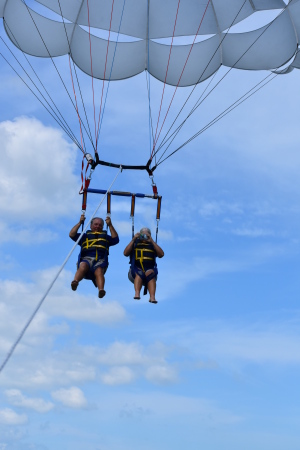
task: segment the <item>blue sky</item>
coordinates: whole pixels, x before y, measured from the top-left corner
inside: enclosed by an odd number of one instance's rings
[[[300,251],[299,228],[299,73],[295,69],[291,74],[277,77],[266,87],[158,168],[154,175],[159,192],[163,196],[159,243],[166,253],[158,265],[157,305],[149,304],[146,296],[139,303],[133,300],[133,287],[127,279],[128,263],[122,252],[131,238],[130,201],[112,197],[112,221],[120,236],[120,244],[111,249],[109,269],[106,278],[107,297],[100,301],[95,288],[87,281],[82,282],[75,294],[70,288],[77,257],[75,251],[0,377],[0,450],[57,450],[69,448],[75,450],[180,449],[266,450],[299,449],[299,392],[300,344],[299,275]],[[4,358],[73,245],[67,234],[81,214],[80,180],[81,154],[1,59],[0,108],[1,161],[0,170],[0,256],[0,356]],[[144,163],[149,155],[148,109],[145,73],[133,79],[111,84],[101,134],[100,155],[105,159],[125,163]],[[181,136],[190,135],[264,77],[267,73],[250,73],[234,70],[198,112]],[[145,173],[122,172],[117,179],[113,189],[135,192],[152,193],[149,178]],[[39,69],[78,136],[78,125],[45,61],[38,63]],[[136,201],[136,227],[149,226],[155,232],[155,202],[147,199]],[[103,189],[108,187],[117,173],[115,169],[96,167],[91,187]],[[151,79],[156,118],[163,86]],[[91,215],[101,198],[90,195],[87,216]],[[173,117],[186,93],[180,88],[172,111]],[[91,109],[91,86],[89,80],[83,86]]]

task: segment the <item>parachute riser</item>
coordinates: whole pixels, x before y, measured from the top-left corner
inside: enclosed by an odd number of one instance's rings
[[[119,191],[110,191],[99,189],[88,188],[83,191],[83,199],[82,214],[85,214],[86,210],[87,197],[87,193],[107,194],[107,216],[111,218],[111,196],[113,195],[127,197],[131,197],[131,204],[130,215],[132,222],[132,239],[134,236],[134,227],[135,203],[136,197],[141,198],[149,198],[157,200],[157,205],[156,220],[157,224],[156,229],[156,243],[158,238],[158,230],[161,212],[161,208],[162,196],[157,196],[157,189],[155,183],[154,184],[156,191],[155,195],[150,195],[139,193],[134,193]]]
[[[135,194],[132,194],[131,203],[131,211],[130,216],[132,219],[132,240],[134,236],[134,221],[135,205]]]
[[[107,166],[109,167],[118,168],[122,167],[122,170],[146,170],[149,175],[149,176],[153,176],[153,173],[157,166],[150,168],[151,163],[153,159],[149,159],[146,165],[124,165],[112,163],[107,162],[99,159],[99,157],[98,153],[95,153],[95,160],[93,160],[90,154],[86,154],[89,158],[88,162],[93,170],[99,165]]]
[[[162,197],[160,196],[158,196],[157,207],[156,219],[157,223],[156,230],[156,242],[157,244],[158,236],[158,230],[160,218],[161,211],[161,207]]]

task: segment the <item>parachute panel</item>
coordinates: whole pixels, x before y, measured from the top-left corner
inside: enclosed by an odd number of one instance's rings
[[[286,5],[283,0],[252,0],[252,2],[256,11],[270,10],[275,9],[284,9]]]
[[[224,40],[222,45],[223,51],[223,60],[222,62],[225,66],[248,70],[269,70],[278,68],[287,63],[295,54],[297,50],[297,41],[294,29],[292,25],[288,11],[286,10],[280,15],[269,25],[261,28],[261,29],[246,33],[228,34]]]
[[[68,53],[69,49],[68,39],[71,39],[72,31],[75,25],[71,24],[66,24],[66,31],[63,24],[46,18],[38,14],[29,8],[20,0],[11,0],[6,4],[5,11],[5,21],[4,25],[7,34],[15,46],[26,53],[31,55],[43,57],[56,56],[60,56]],[[68,37],[67,39],[66,32]]]
[[[72,23],[76,23],[81,26],[91,27],[123,34],[146,40],[147,34],[147,10],[148,12],[147,0],[125,0],[124,13],[123,10],[123,0],[118,2],[114,2],[112,15],[112,0],[89,0],[87,5],[87,1],[71,0],[36,0],[41,4],[47,7],[61,16],[61,15]]]
[[[145,41],[139,41],[126,43],[122,42],[117,43],[108,41],[94,36],[89,36],[88,32],[77,26],[73,36],[71,47],[71,57],[76,64],[82,71],[99,79],[116,80],[128,78],[136,75],[145,69]],[[91,38],[91,54],[90,52],[89,39]]]
[[[290,65],[294,68],[300,69],[300,56],[299,51],[298,51],[294,60],[292,64]]]
[[[4,15],[4,11],[6,3],[6,0],[0,0],[0,17],[3,17]]]
[[[125,0],[115,1],[112,15],[112,0],[89,0],[89,11],[86,0],[39,0],[39,3],[61,15],[72,23],[55,21],[34,12],[21,0],[0,0],[0,7],[4,16],[5,29],[12,42],[23,51],[34,56],[53,57],[69,53],[77,65],[86,73],[100,79],[115,80],[131,77],[146,69],[155,77],[163,82],[176,86],[188,86],[204,80],[214,73],[223,64],[229,67],[251,70],[276,70],[286,63],[296,54],[300,31],[300,0],[292,0],[288,6],[281,0],[226,0],[186,0],[180,3],[177,16],[177,2],[173,0]],[[217,31],[225,29],[259,10],[279,8],[286,8],[274,21],[262,28],[246,33],[221,33]],[[212,38],[189,45],[164,45],[152,40],[157,37],[194,35],[198,32],[214,34]],[[129,34],[134,40],[130,42],[119,42],[108,41],[86,31],[82,27],[88,25],[88,11],[90,16],[91,26],[99,28]],[[149,6],[149,29],[148,28],[148,4]],[[145,39],[149,31],[150,40]]]
[[[150,41],[150,54],[148,72],[163,83],[166,78],[166,83],[175,86],[188,86],[193,85],[205,80],[218,70],[221,64],[222,58],[221,59],[220,39],[218,35],[207,40],[196,44],[195,43],[191,52],[191,45],[179,46],[173,46],[171,53],[168,70],[167,71],[168,59],[170,52],[170,46],[157,43]]]
[[[155,39],[171,37],[186,36],[194,36],[197,34],[215,34],[219,32],[217,23],[212,4],[212,2],[209,3],[207,8],[207,1],[187,0],[179,4],[178,15],[177,12],[177,2],[173,0],[153,0],[150,2],[149,37],[151,39]]]
[[[139,39],[147,39],[149,34],[149,39],[157,39],[170,37],[216,34],[243,20],[258,10],[280,9],[286,6],[283,0],[245,0],[210,0],[186,0],[180,3],[177,16],[177,8],[178,2],[174,0],[149,0],[149,29],[148,25],[148,0],[130,0],[115,2],[112,10],[112,0],[89,0],[87,5],[87,0],[82,1],[76,0],[37,0],[37,1],[71,22],[83,26],[89,26],[89,18],[91,27],[123,34]],[[174,31],[175,21],[176,26]]]
[[[299,1],[292,3],[288,8],[291,14],[291,15],[295,29],[298,39],[298,43],[300,40],[300,1]]]

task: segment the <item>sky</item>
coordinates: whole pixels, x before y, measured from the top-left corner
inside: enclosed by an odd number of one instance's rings
[[[298,450],[300,445],[299,430],[300,320],[299,297],[300,236],[299,135],[299,72],[295,70],[287,75],[281,75],[158,167],[153,176],[163,200],[158,240],[166,255],[158,261],[157,305],[149,304],[147,295],[135,302],[133,286],[127,278],[129,264],[122,252],[131,239],[130,199],[112,197],[112,221],[120,237],[120,243],[111,249],[106,281],[106,296],[100,300],[91,282],[82,281],[75,293],[69,288],[76,269],[79,246],[73,253],[0,376],[0,450],[148,450],[152,449],[263,450]],[[4,359],[72,248],[68,233],[81,215],[81,152],[22,83],[4,60],[0,57],[0,134],[1,138],[0,191],[0,363]],[[126,164],[144,164],[149,157],[148,103],[145,73],[110,85],[100,136],[99,153],[103,160]],[[178,136],[180,144],[268,74],[232,70]],[[79,137],[78,121],[47,61],[34,61],[61,110]],[[151,194],[151,181],[146,173],[122,171],[111,189]],[[149,226],[155,235],[156,202],[151,199],[136,199],[135,227]],[[117,169],[98,166],[93,175],[90,187],[106,190],[118,173]],[[157,119],[163,85],[151,79],[153,115]],[[188,92],[179,88],[168,120],[175,116]],[[83,82],[91,125],[93,121],[90,79]],[[102,196],[89,194],[87,218],[91,217]],[[58,63],[69,83],[68,62],[59,58]],[[164,112],[174,91],[166,87]],[[106,217],[105,205],[100,207],[99,216]],[[99,100],[102,84],[96,83],[96,90]],[[1,23],[1,37],[5,36]]]

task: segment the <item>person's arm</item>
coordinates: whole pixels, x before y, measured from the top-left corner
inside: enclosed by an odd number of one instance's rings
[[[164,252],[161,247],[157,245],[157,243],[153,240],[151,236],[148,235],[148,241],[153,245],[154,249],[156,252],[158,258],[162,258],[164,256]]]
[[[132,251],[134,246],[134,242],[140,237],[140,233],[136,233],[133,238],[130,242],[126,247],[123,252],[124,256],[130,256],[130,255]]]
[[[110,232],[112,238],[117,238],[118,236],[118,234],[112,224],[111,220],[112,219],[108,216],[105,221],[109,228]]]
[[[83,215],[81,215],[80,220],[71,230],[69,234],[69,236],[71,239],[75,238],[80,227],[84,222],[85,220],[85,216]]]

